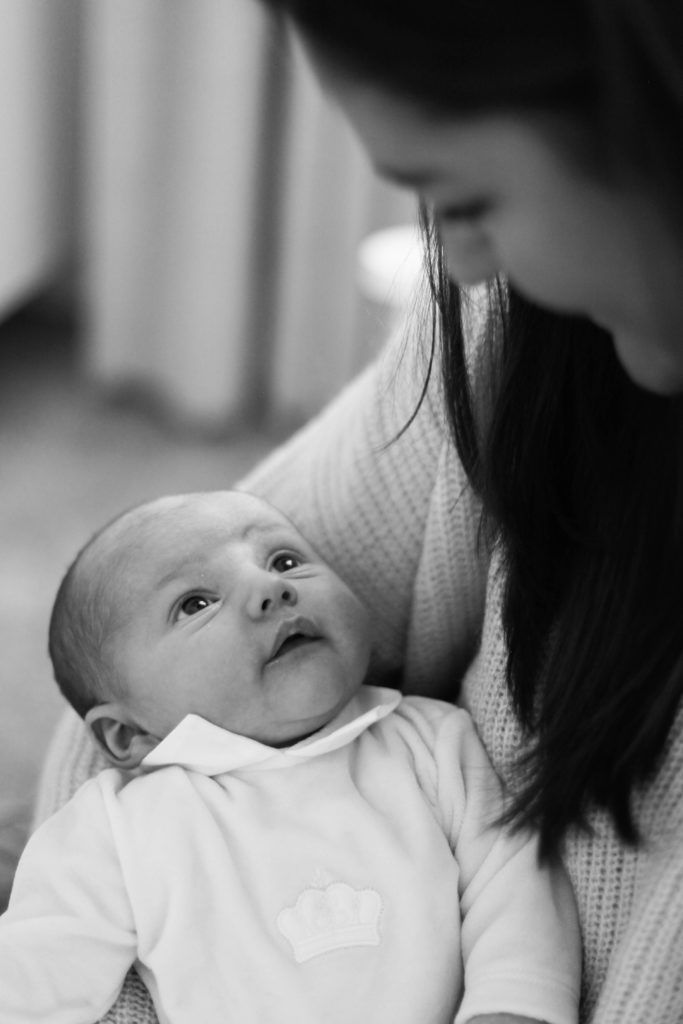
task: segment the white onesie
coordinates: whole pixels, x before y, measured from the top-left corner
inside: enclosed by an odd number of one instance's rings
[[[580,948],[573,898],[564,874],[537,865],[535,840],[508,834],[493,824],[501,809],[501,790],[467,713],[448,704],[367,686],[327,728],[292,747],[276,750],[190,715],[143,760],[144,773],[131,780],[112,768],[89,782],[32,836],[20,863],[8,911],[0,920],[0,1020],[5,1024],[93,1024],[112,1004],[132,963],[151,992],[161,1024],[447,1024],[485,1013],[510,1012],[557,1024],[575,1024],[578,1012]]]

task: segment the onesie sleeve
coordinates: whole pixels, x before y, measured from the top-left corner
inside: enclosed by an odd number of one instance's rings
[[[8,909],[0,919],[0,1020],[33,1024],[92,1024],[110,1008],[137,953],[133,916],[124,885],[100,780],[93,780],[30,838],[17,869]]]
[[[577,911],[570,883],[561,866],[539,866],[536,839],[525,832],[512,833],[496,823],[503,807],[500,783],[492,768],[470,718],[466,713],[456,709],[446,716],[437,740],[438,800],[459,869],[464,973],[464,995],[455,1023],[461,1024],[480,1014],[506,1013],[524,1016],[554,1024],[577,1024],[581,954]]]

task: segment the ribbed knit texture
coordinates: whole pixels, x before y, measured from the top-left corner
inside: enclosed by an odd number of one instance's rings
[[[478,511],[448,435],[437,370],[417,419],[399,441],[389,444],[415,407],[425,370],[418,346],[410,346],[401,358],[395,345],[313,423],[254,471],[242,486],[268,498],[288,512],[324,556],[365,601],[374,620],[378,671],[384,675],[402,670],[405,691],[453,699],[458,692],[471,711],[492,760],[504,778],[519,748],[520,736],[504,683],[505,652],[500,624],[500,573],[476,551]],[[683,1021],[683,724],[679,714],[659,776],[638,801],[638,819],[648,843],[638,850],[624,849],[604,815],[593,816],[594,835],[572,835],[567,842],[565,861],[577,894],[585,949],[582,1024],[672,1024]],[[36,820],[56,809],[102,762],[74,713],[67,711],[45,765]],[[156,1019],[148,999],[143,1004],[139,984],[128,983],[106,1020],[112,1024],[152,1024]]]

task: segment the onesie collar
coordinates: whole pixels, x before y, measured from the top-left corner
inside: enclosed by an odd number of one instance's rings
[[[365,685],[327,726],[291,747],[275,748],[219,727],[197,715],[189,714],[141,761],[142,769],[176,765],[210,776],[247,768],[265,769],[291,767],[349,744],[366,729],[392,712],[402,700],[402,693],[391,689]]]

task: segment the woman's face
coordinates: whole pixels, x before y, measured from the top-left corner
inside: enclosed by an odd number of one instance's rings
[[[683,391],[683,254],[648,193],[610,183],[590,171],[587,133],[568,118],[502,114],[460,118],[432,115],[373,86],[352,79],[313,53],[311,57],[322,83],[345,110],[380,176],[417,191],[433,208],[446,254],[450,277],[462,284],[476,284],[500,272],[527,298],[557,311],[586,315],[612,333],[619,358],[630,376],[644,388],[663,393]],[[577,147],[583,147],[583,159],[576,159]]]

